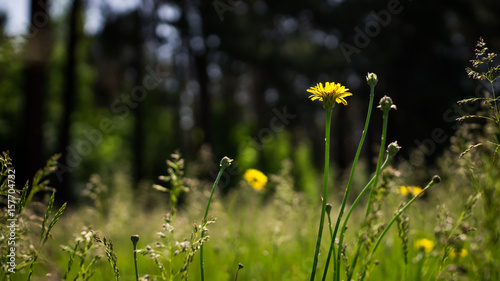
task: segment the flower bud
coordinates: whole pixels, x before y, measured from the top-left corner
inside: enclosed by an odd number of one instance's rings
[[[374,86],[376,85],[378,81],[377,76],[375,73],[368,73],[368,75],[366,77],[367,82],[369,86]]]
[[[382,97],[377,108],[379,108],[383,111],[387,111],[391,109],[397,109],[396,105],[394,105],[392,100],[389,96],[386,96]]]
[[[134,247],[136,246],[138,241],[139,241],[139,235],[132,235],[131,238],[132,244],[133,242]]]
[[[332,209],[332,205],[329,203],[327,203],[326,206],[326,211],[328,214],[329,216],[330,214]]]
[[[395,142],[390,143],[387,148],[387,151],[390,157],[391,157],[397,154],[401,148],[398,144],[396,140]]]
[[[432,179],[433,184],[437,184],[441,182],[441,178],[437,175],[435,175]]]
[[[222,158],[220,164],[221,167],[225,168],[231,165],[231,162],[234,160],[229,158],[229,157],[226,156]]]

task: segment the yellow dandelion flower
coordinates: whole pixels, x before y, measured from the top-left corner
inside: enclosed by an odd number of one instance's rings
[[[465,249],[455,250],[457,249],[452,249],[449,254],[452,259],[457,258],[455,257],[464,258],[468,255],[468,251]]]
[[[417,186],[400,186],[400,193],[404,196],[409,196],[407,195],[416,196],[422,191],[422,188]],[[422,196],[423,194],[419,195]]]
[[[417,186],[412,186],[410,190],[410,192],[411,192],[413,196],[417,196],[422,190],[422,188]],[[421,196],[424,194],[419,195]]]
[[[334,106],[335,102],[341,104],[347,105],[347,101],[343,98],[353,95],[350,93],[348,88],[346,88],[339,83],[330,82],[326,82],[324,88],[322,83],[319,83],[314,87],[309,88],[307,91],[313,94],[308,97],[313,101],[316,100],[322,101],[325,108],[330,108]]]
[[[407,187],[405,186],[400,186],[399,189],[400,187],[400,192],[403,196],[407,196],[409,193],[409,191]]]
[[[422,250],[426,253],[428,253],[432,250],[434,246],[434,242],[428,239],[427,239],[423,238],[425,239],[420,239],[416,240],[414,244],[414,248],[418,250]]]
[[[268,180],[267,176],[260,171],[255,169],[248,169],[243,176],[244,179],[256,190],[262,190],[265,186],[267,184]]]

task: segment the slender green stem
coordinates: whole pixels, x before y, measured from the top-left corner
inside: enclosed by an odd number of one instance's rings
[[[385,149],[385,145],[386,139],[387,129],[389,110],[384,110],[383,113],[383,125],[382,132],[381,141],[378,160],[376,169],[375,178],[372,188],[370,191],[370,195],[368,201],[365,214],[365,219],[369,212],[370,212],[371,202],[373,195],[373,189],[377,186],[380,173],[380,170],[383,156]]]
[[[382,160],[385,149],[385,145],[387,132],[388,117],[390,109],[385,109],[383,112],[383,124],[379,154],[376,170],[370,190],[370,193],[366,207],[365,216],[365,222],[370,211],[371,203],[373,195],[373,189],[377,187],[379,177],[381,172]],[[358,240],[354,257],[352,264],[350,268],[352,274],[356,265],[358,257],[361,247],[360,248],[361,241],[359,238]]]
[[[203,239],[205,232],[205,231],[203,226],[206,222],[210,206],[215,189],[218,184],[223,173],[226,167],[229,166],[232,160],[226,157],[224,157],[221,161],[220,168],[219,172],[213,185],[209,199],[207,204],[206,209],[202,223],[201,239],[202,237]],[[200,247],[200,264],[201,276],[201,280],[204,281],[204,267],[203,250],[204,248],[202,243]]]
[[[347,213],[341,229],[341,232],[339,238],[339,245],[342,245],[345,233],[345,231],[347,228],[347,224],[352,213],[355,208],[365,193],[369,190],[375,179],[374,175],[371,180],[367,183],[363,189],[359,194],[349,209]],[[347,280],[351,280],[352,274],[356,265],[357,255],[359,252],[359,247],[358,247],[355,252],[355,260],[353,260],[353,264],[351,264],[350,271],[351,272],[350,276],[348,276]],[[388,165],[392,157],[393,156],[389,154],[386,158],[383,164],[382,163],[381,171],[385,169]],[[340,255],[339,254],[338,259],[339,260],[340,259]],[[341,279],[336,279],[339,280]]]
[[[317,267],[320,248],[325,217],[327,197],[328,187],[329,160],[330,140],[330,129],[331,123],[332,107],[326,109],[326,114],[325,137],[325,152],[324,175],[324,184],[322,202],[322,208],[319,227],[316,245],[313,264],[310,280],[314,281],[315,276]]]
[[[326,280],[327,270],[327,269],[329,266],[330,260],[333,253],[334,258],[335,256],[335,250],[330,248],[326,261],[325,266],[325,268],[322,279],[324,281]],[[332,223],[331,218],[331,204],[330,207],[330,211],[327,210],[329,226],[330,234],[331,237],[335,237],[333,235]],[[328,209],[328,205],[327,203],[327,207]],[[335,267],[335,262],[334,265]]]
[[[348,183],[341,206],[337,219],[332,238],[329,252],[333,251],[335,240],[338,230],[340,223],[342,219],[345,208],[352,184],[357,164],[368,129],[369,124],[372,111],[374,96],[374,92],[375,84],[370,84],[370,99],[366,118],[364,128],[361,139],[356,152],[351,171]],[[334,259],[334,275],[338,276],[333,280],[339,280],[339,261]],[[324,276],[326,276],[328,270],[328,266],[326,266],[324,272]],[[340,243],[338,248],[339,254],[341,249],[341,245]]]
[[[496,100],[494,86],[494,81],[497,79],[495,78],[492,78],[488,79],[490,83],[492,91],[493,101],[494,102],[495,114],[498,113],[497,101]],[[490,70],[488,65],[488,67],[488,73]],[[498,121],[500,121],[499,119]]]
[[[388,231],[392,225],[405,210],[420,196],[429,188],[435,184],[439,182],[440,181],[435,180],[436,176],[427,184],[425,188],[416,195],[405,205],[401,208],[399,210],[394,216],[382,232],[377,240],[374,245],[368,257],[371,259],[376,251],[378,247],[385,235]],[[361,281],[363,281],[366,274],[366,269],[361,276]]]
[[[138,267],[137,262],[137,243],[139,240],[139,236],[137,235],[132,235],[131,238],[132,244],[133,242],[134,256],[134,261],[135,269],[136,281],[139,281]]]
[[[139,281],[138,269],[137,260],[137,256],[136,249],[134,249],[134,259],[135,269],[136,277],[136,281]]]

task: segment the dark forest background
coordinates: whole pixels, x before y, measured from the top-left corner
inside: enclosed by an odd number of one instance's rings
[[[482,36],[492,51],[500,52],[500,0],[420,1],[340,1],[250,1],[219,0],[211,1],[172,1],[146,0],[132,10],[117,12],[103,1],[99,9],[105,20],[97,32],[91,35],[83,29],[89,4],[83,0],[70,0],[62,16],[52,16],[50,7],[59,3],[49,0],[31,0],[30,30],[22,36],[10,37],[2,31],[9,14],[1,13],[0,21],[0,150],[10,150],[20,181],[31,177],[52,154],[61,153],[60,166],[53,180],[60,200],[76,200],[79,191],[93,172],[109,178],[118,171],[125,172],[136,185],[153,181],[165,171],[165,161],[174,150],[179,149],[190,163],[199,163],[197,173],[209,179],[219,158],[226,155],[235,159],[240,170],[255,167],[269,173],[276,173],[284,159],[293,159],[298,190],[309,183],[305,170],[321,170],[324,133],[324,112],[320,102],[309,102],[306,90],[318,82],[335,81],[347,86],[354,95],[348,98],[349,106],[337,105],[334,111],[332,161],[337,168],[348,169],[360,137],[368,102],[369,90],[365,80],[366,72],[375,72],[380,79],[376,89],[376,101],[385,94],[391,96],[399,109],[390,116],[388,141],[398,140],[403,149],[399,161],[408,161],[416,168],[431,165],[445,148],[454,131],[455,119],[467,110],[456,105],[456,101],[480,93],[481,85],[466,76],[465,68],[470,65],[477,39]],[[375,110],[364,154],[369,166],[380,136],[381,113]],[[235,172],[232,181],[242,177]],[[411,152],[420,149],[420,155]]]

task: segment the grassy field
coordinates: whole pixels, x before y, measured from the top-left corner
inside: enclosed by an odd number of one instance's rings
[[[392,158],[400,149],[397,143],[385,144],[385,125],[381,137],[381,148],[376,171],[366,171],[366,159],[354,159],[353,166],[358,169],[339,173],[329,166],[327,156],[324,178],[310,172],[310,185],[317,186],[317,194],[306,190],[295,180],[297,166],[307,170],[304,164],[288,160],[284,161],[278,174],[269,174],[255,170],[247,171],[227,194],[221,194],[214,184],[195,172],[197,163],[185,163],[180,153],[173,153],[167,164],[166,175],[160,177],[163,186],[146,183],[137,188],[131,187],[129,175],[119,171],[113,175],[93,175],[81,195],[81,204],[77,206],[54,206],[54,193],[45,179],[54,171],[57,157],[52,159],[21,192],[15,191],[15,171],[6,152],[1,158],[2,230],[0,251],[2,262],[1,280],[296,280],[395,280],[500,280],[499,214],[500,210],[500,114],[493,86],[491,96],[466,100],[461,103],[479,103],[478,111],[462,118],[462,123],[445,152],[432,167],[412,166]],[[329,84],[311,90],[327,109],[347,97],[345,89]],[[474,77],[493,84],[500,69],[488,67],[488,72]],[[393,104],[385,96],[380,103],[385,123]],[[377,77],[369,74],[367,79],[373,93]],[[220,172],[231,165],[230,159],[222,159]],[[33,199],[36,193],[47,197],[40,200]],[[202,272],[200,264],[202,248],[204,264]],[[329,129],[327,120],[327,147]]]

